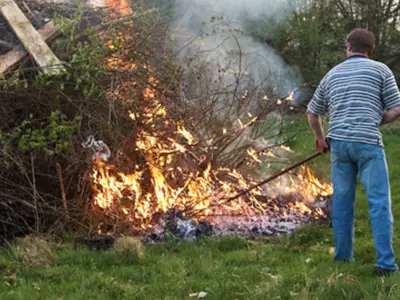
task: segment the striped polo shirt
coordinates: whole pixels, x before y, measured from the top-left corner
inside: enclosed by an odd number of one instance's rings
[[[329,114],[329,124],[328,137],[332,139],[353,142],[358,142],[383,146],[382,136],[379,130],[379,126],[382,121],[384,111],[396,106],[400,106],[400,93],[393,74],[391,70],[385,64],[372,60],[360,55],[349,56],[347,60],[333,68],[321,81],[311,101],[308,105],[308,112],[319,115]]]

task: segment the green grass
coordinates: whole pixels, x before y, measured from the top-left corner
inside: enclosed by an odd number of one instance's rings
[[[206,299],[400,299],[400,277],[393,277],[382,279],[372,277],[371,273],[375,257],[375,252],[372,240],[366,197],[360,187],[357,199],[356,220],[355,263],[334,263],[329,251],[333,244],[331,229],[325,226],[307,226],[296,232],[291,236],[250,240],[239,238],[212,238],[193,243],[185,242],[178,244],[145,246],[144,255],[140,257],[135,254],[111,252],[99,252],[66,247],[54,250],[57,257],[55,266],[49,268],[30,268],[23,265],[5,251],[0,255],[0,269],[3,275],[0,284],[0,299],[64,299],[84,300],[95,299],[193,299],[188,296],[192,293],[207,292]],[[385,141],[392,186],[394,220],[400,218],[400,129],[394,126],[385,131]],[[292,146],[296,151],[296,155],[300,158],[313,150],[313,142],[311,134],[301,134],[294,140]],[[324,176],[328,176],[328,156],[313,162],[312,166]],[[400,222],[395,222],[394,247],[400,256]],[[11,274],[15,274],[15,279],[11,278]]]

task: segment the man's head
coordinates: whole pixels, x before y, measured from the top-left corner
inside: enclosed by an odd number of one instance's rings
[[[362,54],[371,57],[373,52],[375,48],[375,35],[371,32],[365,29],[360,28],[356,28],[347,36],[346,43],[346,53],[347,57],[356,54]]]

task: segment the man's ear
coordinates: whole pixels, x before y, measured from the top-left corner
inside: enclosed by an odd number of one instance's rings
[[[372,56],[375,50],[375,46],[373,49],[373,50],[368,51],[368,53],[367,53],[369,58],[372,58]]]

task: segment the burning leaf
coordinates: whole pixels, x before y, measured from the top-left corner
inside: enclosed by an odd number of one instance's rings
[[[285,151],[293,153],[293,152],[290,147],[282,145],[279,147]]]
[[[189,145],[193,145],[194,143],[194,139],[190,132],[189,132],[182,126],[178,126],[178,130],[177,132],[181,135],[187,140]]]
[[[158,110],[157,109],[156,115],[158,116],[165,117],[167,113],[166,112],[165,108],[163,107],[161,108]]]
[[[255,117],[252,119],[247,123],[243,125],[241,125],[241,127],[242,129],[247,128],[254,124],[254,122],[258,120],[258,117]]]
[[[149,88],[146,88],[143,92],[143,96],[146,98],[153,99],[155,98],[155,94],[153,90]]]
[[[261,160],[258,159],[256,150],[255,150],[251,148],[247,150],[248,155],[255,161],[259,163],[261,163]]]
[[[133,112],[129,111],[129,116],[131,119],[135,121],[136,120],[136,116],[135,115]]]
[[[270,152],[264,153],[265,156],[272,157],[276,157],[273,152],[269,151]]]

